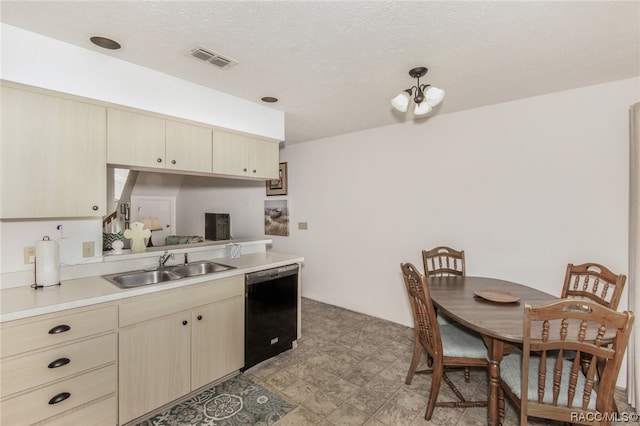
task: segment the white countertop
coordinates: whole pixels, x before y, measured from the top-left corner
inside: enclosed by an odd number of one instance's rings
[[[81,307],[92,305],[189,285],[252,272],[302,262],[304,257],[268,251],[242,255],[239,259],[211,259],[215,262],[232,266],[237,268],[214,274],[128,289],[123,289],[99,276],[94,276],[62,281],[60,286],[47,287],[42,289],[36,289],[26,286],[4,289],[0,291],[0,322],[4,322]]]

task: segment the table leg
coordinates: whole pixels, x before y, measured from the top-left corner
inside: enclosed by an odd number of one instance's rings
[[[498,399],[500,382],[500,362],[502,359],[504,352],[504,342],[498,339],[489,337],[485,337],[488,344],[489,364],[488,395],[488,400],[487,421],[490,426],[499,425],[501,420],[500,416]]]

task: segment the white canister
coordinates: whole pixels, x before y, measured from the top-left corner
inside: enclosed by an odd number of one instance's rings
[[[42,241],[36,242],[35,253],[35,278],[37,286],[50,286],[60,284],[60,270],[59,247],[58,242],[49,238],[48,236],[44,236]]]

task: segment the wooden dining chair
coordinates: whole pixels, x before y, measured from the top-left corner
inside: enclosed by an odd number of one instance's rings
[[[579,424],[610,424],[614,412],[614,393],[616,381],[628,342],[634,318],[631,312],[618,312],[593,301],[581,301],[577,305],[575,300],[566,299],[539,306],[524,305],[523,351],[506,355],[500,363],[500,414],[504,415],[504,393],[520,408],[520,424],[525,425],[529,416]],[[591,363],[585,373],[581,367],[580,353],[585,353],[602,362],[604,366],[600,378],[596,380],[596,363]],[[573,352],[573,356],[568,360],[564,355],[565,351]]]
[[[414,375],[432,373],[431,388],[425,415],[425,420],[430,420],[435,406],[452,407],[473,407],[486,406],[488,401],[467,401],[447,375],[445,370],[452,368],[477,367],[488,368],[487,349],[481,337],[459,325],[452,324],[440,325],[436,318],[436,313],[429,292],[426,276],[421,274],[412,263],[402,263],[401,268],[414,319],[415,339],[414,352],[406,379],[406,384],[410,384]],[[448,384],[460,401],[436,402],[442,379]],[[433,361],[433,367],[425,370],[416,371],[424,349]]]
[[[563,288],[561,298],[577,298],[591,300],[616,311],[626,282],[626,276],[622,274],[616,274],[601,264],[593,263],[586,263],[578,265],[568,264],[566,270]],[[592,358],[589,354],[583,353],[579,356],[581,357],[582,367],[585,372],[588,368]],[[597,372],[598,378],[603,366],[598,365]]]
[[[444,246],[439,246],[429,250],[423,250],[422,253],[424,272],[425,276],[465,276],[465,255],[464,250],[460,251]],[[450,319],[439,314],[438,321],[442,324],[449,324],[453,323]]]
[[[612,309],[616,310],[623,292],[626,280],[626,276],[622,274],[616,274],[602,265],[595,263],[587,263],[578,265],[568,264],[566,270],[563,288],[561,298],[574,297],[592,300]]]
[[[440,246],[429,250],[423,250],[422,253],[425,276],[465,276],[465,261],[464,250],[460,251],[444,246]]]

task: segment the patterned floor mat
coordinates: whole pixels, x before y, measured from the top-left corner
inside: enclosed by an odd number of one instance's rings
[[[138,426],[225,426],[248,425],[271,425],[293,410],[296,406],[286,402],[276,395],[242,375],[238,375],[187,400],[173,407],[167,411],[154,416],[138,424]]]

